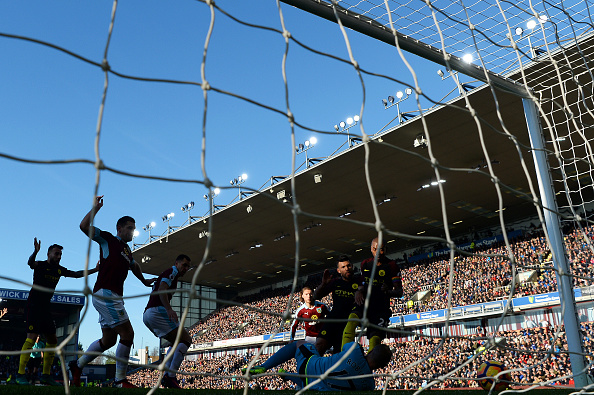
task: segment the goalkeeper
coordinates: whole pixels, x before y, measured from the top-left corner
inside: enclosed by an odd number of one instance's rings
[[[375,389],[375,381],[372,375],[372,371],[387,366],[392,356],[390,348],[386,345],[380,344],[365,355],[362,346],[353,341],[348,343],[342,352],[329,356],[320,356],[314,344],[298,341],[286,345],[266,361],[263,365],[255,367],[250,370],[250,374],[260,374],[294,357],[297,365],[298,374],[286,372],[279,370],[283,379],[291,380],[300,388],[312,383],[320,376],[330,371],[331,367],[344,357],[340,364],[329,373],[328,377],[311,386],[310,390],[321,391],[335,391],[340,390],[351,391],[355,390],[360,391]],[[244,368],[241,373],[246,373]],[[298,377],[302,375],[308,377]]]

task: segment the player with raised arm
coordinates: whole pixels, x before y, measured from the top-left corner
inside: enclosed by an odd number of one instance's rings
[[[320,355],[324,355],[325,352],[331,348],[333,353],[337,353],[341,351],[343,331],[347,320],[354,306],[354,298],[360,282],[360,275],[355,275],[353,267],[348,256],[342,254],[338,259],[336,271],[338,273],[338,277],[333,277],[328,269],[324,271],[321,284],[316,289],[314,293],[314,299],[318,300],[332,293],[332,309],[326,318],[331,319],[344,319],[344,322],[326,322],[322,324],[320,333],[316,340],[316,347]]]
[[[115,386],[126,388],[136,387],[127,381],[126,376],[129,356],[134,337],[134,332],[124,307],[123,294],[123,285],[129,270],[147,287],[151,286],[155,279],[148,280],[144,278],[140,265],[133,259],[131,251],[127,243],[132,240],[135,227],[134,219],[126,215],[117,221],[116,228],[117,232],[116,236],[91,225],[93,209],[85,215],[80,224],[81,231],[100,245],[100,260],[98,276],[93,291],[93,305],[99,314],[99,321],[102,331],[102,337],[91,344],[83,356],[76,361],[70,361],[69,366],[72,376],[72,382],[74,386],[80,386],[80,378],[83,367],[96,358],[96,354],[91,356],[88,352],[102,353],[116,344],[118,335],[120,339],[115,355],[124,361],[116,360]],[[103,206],[103,196],[96,196],[94,211],[97,213]]]
[[[154,335],[160,338],[164,338],[174,345],[176,339],[179,325],[179,320],[177,314],[171,307],[170,302],[177,287],[178,279],[184,275],[189,271],[191,260],[187,255],[181,254],[176,259],[173,266],[164,271],[158,278],[153,287],[153,291],[151,294],[143,315],[143,320],[145,324]],[[179,343],[176,348],[170,347],[168,354],[173,352],[172,356],[164,367],[168,370],[177,371],[181,364],[187,351],[191,344],[192,340],[188,331],[184,327]],[[166,372],[163,377],[162,384],[165,388],[172,388],[181,389],[174,373]],[[156,291],[164,292],[157,295]],[[172,292],[164,293],[169,290]]]
[[[55,348],[57,344],[56,327],[51,314],[51,299],[60,277],[80,278],[84,276],[84,270],[72,271],[60,265],[63,247],[56,244],[49,246],[47,254],[47,260],[37,262],[36,257],[41,247],[41,242],[34,238],[34,251],[28,260],[28,265],[33,271],[33,285],[43,287],[50,290],[40,290],[33,287],[29,294],[25,311],[27,330],[27,337],[22,347],[23,351],[31,350],[40,333],[43,334],[46,340],[47,348]],[[43,358],[43,369],[40,383],[54,386],[58,385],[50,375],[50,370],[56,353],[52,351],[45,351]],[[30,385],[25,374],[27,364],[31,355],[30,351],[20,355],[19,369],[16,378],[16,383],[22,385]],[[96,273],[97,267],[88,271],[89,274]]]
[[[387,327],[391,315],[390,302],[391,298],[401,297],[403,293],[401,273],[397,263],[385,256],[385,245],[378,246],[378,238],[374,238],[371,243],[372,256],[361,263],[361,269],[362,281],[355,294],[355,306],[348,319],[360,320],[363,316],[364,305],[368,287],[372,287],[367,315],[370,323],[382,327]],[[369,327],[367,334],[369,341],[369,349],[371,350],[380,343],[385,336],[385,330]],[[349,321],[346,325],[343,334],[342,349],[354,336],[356,327],[360,324],[356,321]],[[375,274],[372,279],[373,264],[377,255]]]
[[[321,326],[318,320],[324,318],[328,313],[328,309],[325,304],[314,299],[312,288],[305,286],[300,293],[300,300],[302,301],[302,305],[298,308],[294,314],[295,318],[291,326],[291,341],[294,341],[297,328],[301,322],[305,330],[305,341],[311,343],[315,343],[320,331]]]

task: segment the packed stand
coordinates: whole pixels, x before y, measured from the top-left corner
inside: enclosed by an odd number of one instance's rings
[[[550,326],[495,333],[494,338],[505,338],[505,347],[488,350],[486,340],[477,336],[450,338],[440,345],[441,339],[437,338],[421,337],[415,340],[386,343],[392,348],[394,355],[388,367],[374,371],[378,374],[388,374],[399,373],[396,378],[388,382],[388,389],[418,389],[456,369],[460,368],[453,376],[442,380],[431,388],[460,388],[477,387],[476,372],[483,361],[493,359],[503,362],[507,369],[522,369],[511,373],[513,386],[524,386],[548,382],[552,385],[568,385],[569,379],[558,379],[571,373],[571,367],[567,349],[565,334],[562,327],[559,336],[555,339],[556,328]],[[222,357],[200,357],[194,361],[184,361],[180,370],[185,373],[177,376],[181,386],[185,388],[208,389],[221,389],[242,388],[244,384],[240,369],[249,363],[254,355],[229,355]],[[250,388],[269,389],[292,389],[292,383],[284,381],[272,373],[249,382]],[[150,387],[154,385],[158,376],[158,371],[144,370],[127,379],[142,387]],[[590,361],[592,361],[594,334],[594,323],[582,323],[581,329],[584,340],[584,347]],[[280,367],[286,370],[295,372],[296,368],[294,360]],[[376,382],[376,390],[384,387],[385,379],[377,377]],[[257,365],[263,362],[270,356],[264,355],[259,358]],[[430,357],[414,366],[411,366],[429,355]],[[207,376],[202,373],[212,374],[216,376]],[[236,376],[235,381],[229,376]]]
[[[455,258],[455,274],[453,284],[452,307],[481,303],[507,298],[511,291],[512,273],[505,244],[501,243],[481,250],[474,251],[475,255],[468,256],[460,255]],[[450,259],[433,259],[405,265],[402,270],[404,292],[403,301],[394,301],[392,308],[394,315],[410,314],[447,308]],[[555,270],[546,268],[552,266],[551,255],[543,235],[534,235],[510,241],[518,271],[537,270],[538,279],[534,282],[516,283],[514,297],[539,294],[557,291]],[[566,234],[565,241],[570,266],[574,275],[574,285],[579,287],[592,285],[591,275],[594,264],[594,253],[577,229]],[[430,289],[432,295],[418,303],[407,303],[419,290]],[[584,229],[591,238],[593,232],[591,226]]]
[[[246,306],[226,306],[214,312],[190,329],[190,333],[194,338],[194,343],[203,343],[219,340],[261,335],[278,331],[286,331],[290,320],[283,321],[279,316],[253,311],[249,307],[263,310],[275,314],[282,314],[287,306],[290,288],[283,288],[237,299]],[[498,300],[507,298],[511,291],[512,273],[505,244],[499,243],[473,252],[470,256],[460,255],[455,258],[455,272],[452,298],[452,307],[461,306]],[[392,311],[394,315],[403,315],[447,308],[450,259],[433,259],[409,264],[405,263],[402,269],[404,295],[400,300],[392,299]],[[542,266],[551,266],[551,254],[541,233],[535,233],[510,241],[518,271],[538,269],[538,277],[536,282],[515,283],[514,297],[526,296],[557,291],[555,271]],[[575,286],[585,286],[593,284],[589,279],[594,265],[594,255],[578,229],[566,232],[565,241],[571,267],[575,275],[574,282]],[[423,301],[414,304],[408,302],[422,288],[431,289],[431,295]],[[290,311],[294,312],[300,303],[296,292],[291,299]],[[593,228],[589,227],[584,229],[590,237],[594,234]],[[308,281],[314,289],[319,283],[313,280]],[[331,298],[325,298],[323,302],[331,306]]]

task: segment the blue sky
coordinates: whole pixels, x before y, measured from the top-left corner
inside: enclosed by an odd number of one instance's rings
[[[0,50],[4,57],[0,71],[0,153],[38,160],[80,159],[94,160],[94,142],[104,82],[102,70],[56,50],[25,41],[0,37]],[[202,90],[196,86],[134,81],[110,75],[99,150],[105,165],[129,172],[164,177],[203,180],[200,158],[204,102]],[[38,165],[0,158],[2,192],[0,199],[5,224],[0,229],[4,258],[2,288],[28,289],[12,280],[30,283],[33,275],[26,262],[33,249],[33,237],[42,240],[42,260],[49,245],[56,242],[64,246],[62,264],[72,270],[82,270],[87,258],[88,241],[77,227],[92,203],[96,172],[90,164]],[[186,0],[174,2],[129,0],[119,3],[108,58],[111,69],[130,76],[201,82],[200,65],[211,12],[204,3]],[[259,188],[271,177],[291,173],[291,128],[283,116],[238,99],[211,91],[208,95],[208,112],[206,124],[206,172],[215,185],[228,186],[231,179],[245,172],[250,176],[245,186]],[[333,125],[359,112],[365,96],[363,124],[367,133],[372,135],[397,116],[395,109],[384,110],[380,100],[406,87],[382,78],[364,76],[365,92],[353,67],[308,52],[291,42],[287,64],[291,110],[298,122],[311,128],[333,132]],[[207,58],[206,77],[211,86],[241,95],[283,111],[286,107],[281,65],[285,47],[284,39],[275,33],[243,27],[218,12]],[[0,32],[30,37],[55,44],[99,63],[103,57],[112,7],[112,2],[34,1],[0,3]],[[203,185],[141,180],[102,171],[98,188],[106,202],[94,224],[115,234],[115,220],[125,214],[136,218],[140,242],[148,237],[141,227],[151,221],[158,223],[152,234],[161,234],[166,227],[160,219],[165,213],[176,212],[172,225],[181,225],[185,216],[179,208],[190,201],[197,203],[193,215],[203,215],[208,209]],[[293,36],[311,47],[346,59],[348,55],[339,26],[282,4],[286,26]],[[412,83],[412,77],[394,48],[348,30],[354,55],[362,68]],[[242,2],[227,0],[216,4],[245,21],[281,28],[275,1]],[[441,67],[408,55],[424,91],[436,101],[455,86],[452,80],[441,81],[435,71]],[[148,298],[138,298],[125,302],[136,332],[135,347],[156,346],[158,341],[143,325],[141,315]],[[101,335],[96,312],[91,308],[81,327],[80,340],[85,347]],[[318,141],[310,156],[326,156],[347,140],[343,135],[317,135]],[[149,292],[131,273],[125,285],[126,297]],[[57,291],[81,290],[83,280],[61,279]],[[238,192],[226,188],[216,200],[217,205],[231,202]],[[296,143],[303,142],[314,133],[296,128]],[[98,249],[93,243],[89,257],[92,265],[98,260]],[[402,104],[404,111],[417,109],[413,97]]]

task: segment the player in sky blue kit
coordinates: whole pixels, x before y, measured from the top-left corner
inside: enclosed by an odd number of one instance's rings
[[[342,352],[324,357],[319,354],[314,344],[300,341],[287,344],[273,355],[262,365],[250,369],[250,374],[260,374],[294,357],[296,361],[298,375],[305,375],[309,377],[300,377],[294,373],[280,372],[281,377],[293,381],[300,389],[313,382],[325,373],[344,356],[348,354],[340,364],[323,380],[313,385],[310,389],[318,391],[337,391],[341,390],[350,391],[356,390],[360,391],[371,390],[375,389],[375,381],[372,375],[373,370],[387,366],[392,356],[391,348],[381,343],[365,355],[362,346],[353,341],[347,343]],[[369,375],[368,377],[358,377],[356,376]]]
[[[116,228],[117,232],[116,236],[91,225],[93,209],[86,214],[80,224],[80,230],[100,245],[100,260],[98,276],[93,291],[93,304],[100,316],[99,321],[102,331],[102,338],[97,340],[90,345],[87,351],[101,353],[115,345],[119,335],[120,339],[115,355],[127,362],[116,361],[115,386],[129,388],[135,386],[127,381],[126,376],[129,356],[134,337],[134,332],[124,306],[123,295],[123,284],[130,270],[145,286],[150,287],[155,279],[148,280],[144,278],[140,265],[133,259],[131,251],[127,243],[132,240],[135,227],[134,219],[126,215],[117,221]],[[70,361],[69,366],[72,377],[72,384],[80,387],[80,377],[84,366],[97,357],[86,353],[76,361]],[[97,196],[95,203],[95,212],[99,211],[103,205],[103,196]]]

